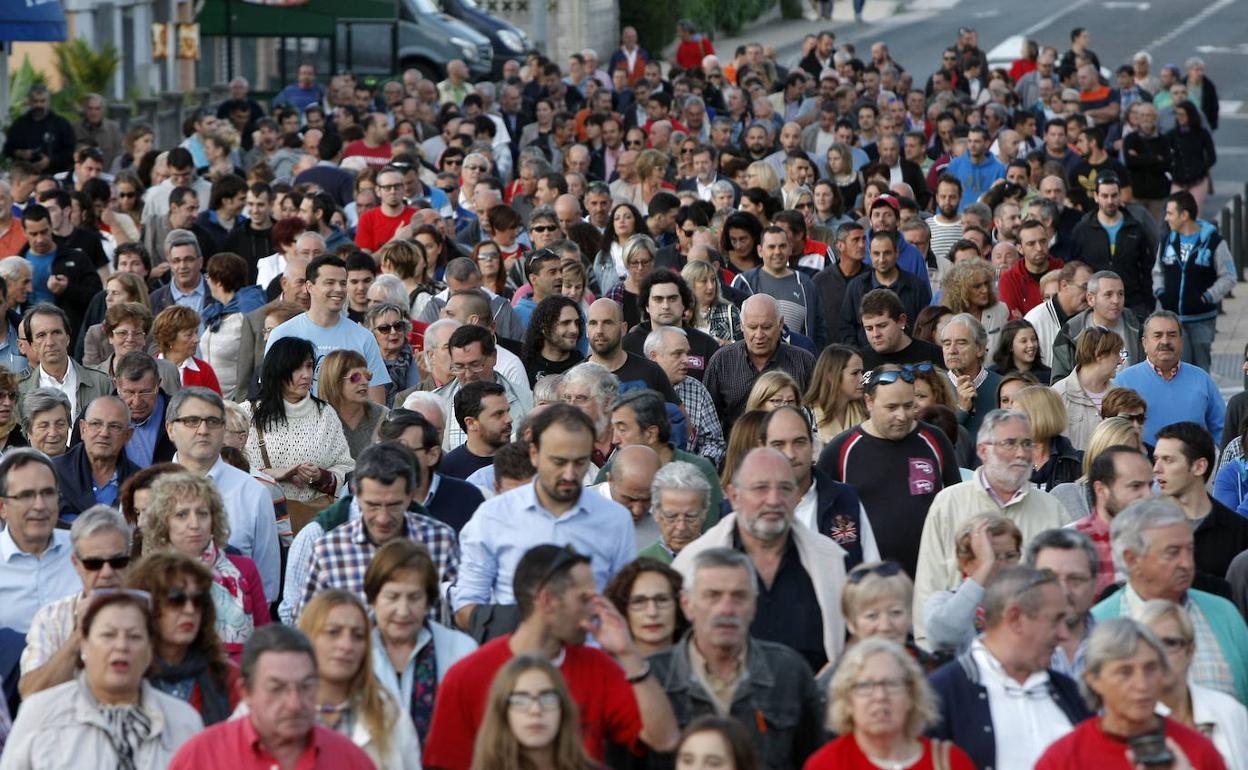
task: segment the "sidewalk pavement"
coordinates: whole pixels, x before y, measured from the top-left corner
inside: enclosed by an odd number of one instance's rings
[[[1223,302],[1224,314],[1217,317],[1217,331],[1212,347],[1211,374],[1219,386],[1224,396],[1228,398],[1244,389],[1244,376],[1242,372],[1245,348],[1248,343],[1248,286],[1240,282],[1234,292],[1234,297]]]

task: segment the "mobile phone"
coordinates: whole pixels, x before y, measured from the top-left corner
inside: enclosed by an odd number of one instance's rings
[[[1169,768],[1173,766],[1175,757],[1166,744],[1164,732],[1158,732],[1129,738],[1128,744],[1134,756],[1136,763],[1151,768]]]

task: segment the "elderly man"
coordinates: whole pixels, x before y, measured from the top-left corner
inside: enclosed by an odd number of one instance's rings
[[[1248,702],[1248,627],[1231,602],[1221,597],[1191,588],[1195,574],[1194,539],[1191,525],[1182,509],[1171,500],[1159,499],[1136,502],[1119,514],[1111,523],[1111,539],[1116,563],[1123,565],[1127,578],[1125,586],[1093,607],[1092,615],[1099,622],[1124,615],[1139,620],[1146,601],[1164,599],[1178,604],[1186,610],[1196,632],[1197,643],[1189,675],[1193,683],[1219,690],[1235,697],[1242,703]]]
[[[23,374],[18,384],[18,391],[22,396],[40,387],[51,387],[65,394],[71,405],[71,419],[75,419],[91,401],[111,390],[109,378],[102,373],[80,365],[68,356],[71,333],[70,319],[63,310],[51,304],[39,303],[28,309],[22,320],[22,334],[27,344],[38,359],[37,365]]]
[[[707,366],[704,383],[716,406],[726,435],[731,435],[731,426],[736,416],[742,413],[750,391],[758,375],[771,370],[781,370],[794,377],[803,393],[808,385],[813,368],[814,358],[810,353],[781,341],[783,326],[777,300],[766,294],[754,294],[742,304],[741,318],[744,339],[722,347],[712,356]]]
[[[623,447],[613,456],[611,469],[606,474],[606,480],[590,487],[625,507],[632,515],[636,545],[639,551],[653,545],[659,537],[659,531],[651,517],[652,498],[651,487],[654,478],[663,463],[653,448],[638,444]]]
[[[709,510],[710,485],[697,466],[677,461],[665,465],[654,474],[649,494],[650,512],[659,534],[658,540],[638,554],[670,564],[683,548],[699,537],[704,530]]]
[[[447,427],[441,444],[448,453],[465,443],[469,432],[460,426],[456,411],[456,396],[464,386],[476,382],[493,382],[503,389],[512,422],[518,424],[533,406],[531,393],[525,385],[518,386],[496,371],[498,357],[495,337],[488,328],[478,325],[464,325],[454,329],[447,340],[450,365],[448,370],[453,379],[432,392],[442,400],[447,418]]]
[[[110,506],[96,505],[83,512],[70,528],[71,563],[82,584],[82,591],[42,607],[33,618],[20,661],[21,678],[19,688],[23,697],[71,680],[77,673],[81,654],[82,636],[78,620],[94,590],[114,590],[121,587],[131,561],[130,550],[132,529],[119,512]]]
[[[131,435],[130,412],[125,402],[113,395],[104,395],[97,398],[89,404],[79,424],[83,440],[69,449],[66,453],[53,459],[59,481],[61,522],[72,522],[84,511],[96,504],[118,506],[121,485],[140,468],[125,456],[126,445]]]
[[[811,669],[801,655],[785,645],[755,637],[751,624],[758,615],[760,593],[764,593],[751,557],[727,546],[703,549],[686,567],[689,577],[681,593],[681,608],[692,625],[688,633],[673,646],[649,658],[655,674],[671,701],[681,728],[704,716],[727,716],[741,724],[760,754],[760,765],[767,768],[793,768],[801,766],[820,742],[821,708]]]
[[[601,365],[590,362],[585,362],[576,366],[560,377],[555,388],[556,400],[572,405],[587,415],[595,427],[595,440],[591,460],[593,467],[587,470],[586,483],[596,483],[597,469],[606,464],[607,459],[615,448],[611,424],[611,406],[619,393],[619,380]],[[537,390],[543,390],[543,382],[539,381]]]
[[[982,604],[985,630],[968,651],[931,674],[930,681],[940,704],[940,724],[930,732],[931,737],[950,740],[969,755],[977,767],[1005,770],[1029,770],[1050,744],[1070,731],[1074,725],[1091,715],[1074,681],[1049,667],[1054,651],[1070,635],[1067,624],[1068,602],[1055,575],[1026,566],[1000,567],[988,582]]]
[[[726,447],[723,429],[710,394],[699,380],[689,375],[688,361],[690,350],[687,333],[683,328],[668,326],[659,326],[647,335],[643,348],[645,356],[656,363],[663,371],[672,385],[688,417],[689,435],[685,449],[691,453],[705,457],[716,465],[722,460]]]
[[[1118,334],[1125,342],[1121,357],[1123,366],[1130,366],[1142,361],[1144,356],[1141,340],[1140,322],[1134,312],[1125,306],[1124,283],[1118,274],[1108,270],[1102,270],[1094,273],[1085,280],[1087,309],[1067,321],[1052,341],[1051,354],[1052,382],[1056,383],[1074,370],[1076,340],[1084,329],[1096,326],[1111,330]]]
[[[938,330],[938,340],[942,349],[945,366],[957,397],[959,409],[959,422],[973,435],[977,433],[985,415],[997,405],[997,390],[1002,379],[1000,375],[986,368],[984,364],[989,350],[989,331],[972,315],[964,313],[954,316]]]
[[[1052,572],[1067,601],[1066,634],[1054,650],[1048,667],[1076,681],[1080,680],[1085,664],[1088,637],[1095,622],[1089,614],[1098,594],[1096,590],[1099,558],[1096,548],[1088,537],[1069,528],[1045,530],[1032,539],[1026,548],[1025,562],[1028,566]]]
[[[955,550],[955,538],[958,528],[974,515],[985,512],[997,513],[1015,523],[1022,533],[1024,546],[1040,531],[1065,526],[1070,517],[1057,498],[1030,485],[1034,444],[1029,418],[1020,411],[993,410],[986,415],[977,435],[977,455],[982,463],[971,479],[941,490],[933,500],[924,522],[915,576],[915,637],[922,645],[924,638],[922,610],[928,596],[938,591],[954,590],[960,581]]]
[[[790,460],[777,450],[757,447],[742,458],[727,491],[734,512],[681,551],[672,564],[691,583],[698,554],[711,549],[727,547],[747,554],[757,573],[758,609],[751,625],[751,636],[784,644],[799,652],[815,672],[838,658],[844,646],[845,629],[840,596],[845,579],[844,550],[832,540],[793,520],[800,493]]]
[[[70,532],[54,528],[57,522],[58,484],[55,467],[47,456],[34,449],[16,448],[8,451],[0,461],[0,514],[6,525],[0,536],[0,627],[24,633],[30,628],[31,621],[39,609],[65,597],[80,594],[83,584],[76,573],[71,558]]]
[[[179,229],[170,231],[165,237],[164,244],[172,278],[169,284],[153,292],[150,298],[153,316],[159,315],[162,310],[174,304],[185,306],[201,314],[206,306],[214,301],[210,293],[203,270],[204,258],[199,240],[192,231]]]

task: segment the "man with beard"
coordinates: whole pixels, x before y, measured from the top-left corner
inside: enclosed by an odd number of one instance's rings
[[[936,213],[926,221],[931,231],[930,248],[937,260],[946,260],[949,256],[949,251],[953,244],[962,238],[963,230],[961,219],[957,213],[961,197],[962,184],[958,178],[948,175],[942,175],[938,180],[935,197]]]
[[[1030,219],[1017,226],[1015,236],[1023,256],[1001,275],[999,282],[999,298],[1009,307],[1014,317],[1025,315],[1044,301],[1040,286],[1040,279],[1050,271],[1062,269],[1064,263],[1049,253],[1047,228],[1038,220]],[[1007,202],[998,206],[998,211],[1008,206],[1013,208],[1016,221],[1018,208],[1016,204]]]
[[[510,442],[512,430],[512,419],[503,386],[493,382],[479,381],[466,384],[454,395],[455,417],[467,438],[465,442],[447,454],[439,467],[441,472],[450,477],[464,479],[481,468],[491,464],[498,449]]]
[[[623,336],[623,314],[619,304],[607,298],[600,298],[590,305],[586,327],[591,353],[587,360],[601,365],[617,377],[621,394],[636,390],[649,389],[660,393],[668,403],[679,406],[680,402],[671,383],[660,366],[644,357],[624,350],[621,344]]]
[[[67,120],[50,109],[50,94],[46,85],[36,84],[30,87],[28,95],[28,111],[15,120],[8,129],[3,151],[3,157],[27,162],[40,172],[50,174],[69,170],[76,141],[73,127]]]
[[[1031,486],[1030,480],[1034,442],[1029,418],[1022,412],[997,409],[986,414],[977,434],[977,454],[982,463],[971,479],[943,489],[933,499],[923,526],[915,575],[914,617],[916,642],[925,642],[923,611],[928,596],[938,591],[954,591],[961,581],[954,552],[956,532],[971,517],[984,512],[996,513],[1012,521],[1021,531],[1023,544],[1043,530],[1065,526],[1070,515],[1056,497]]]
[[[752,637],[783,644],[799,652],[815,672],[838,658],[844,646],[845,627],[839,598],[845,581],[844,550],[832,540],[794,521],[795,511],[800,495],[790,459],[775,449],[759,447],[746,454],[734,470],[728,494],[734,512],[681,551],[672,564],[692,584],[699,555],[713,549],[726,548],[747,554],[756,574],[758,606],[749,630]]]
[[[767,124],[761,121],[756,121],[750,125],[745,134],[746,161],[751,162],[765,160],[771,153],[773,142],[770,129]]]
[[[549,297],[542,301],[535,310],[525,333],[521,354],[531,388],[543,376],[563,373],[582,361],[584,357],[576,348],[584,327],[578,303],[572,299],[560,295]]]

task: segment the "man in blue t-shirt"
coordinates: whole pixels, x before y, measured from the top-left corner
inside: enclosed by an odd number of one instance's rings
[[[978,200],[996,181],[1005,177],[1005,166],[988,152],[990,144],[987,131],[983,126],[971,126],[967,136],[967,150],[963,155],[953,159],[945,171],[961,181],[963,190],[959,211]]]

